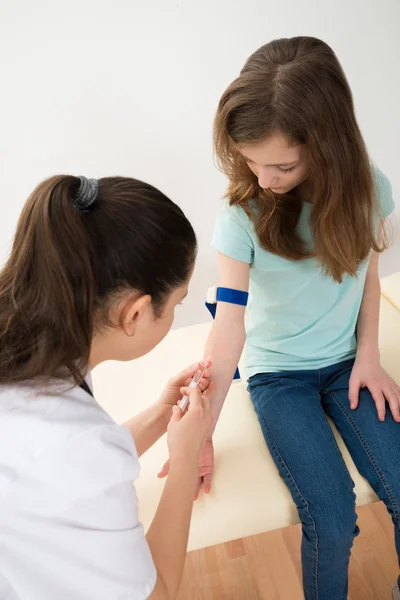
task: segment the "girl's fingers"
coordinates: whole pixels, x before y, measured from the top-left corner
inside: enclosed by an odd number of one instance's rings
[[[359,399],[359,393],[361,385],[359,381],[355,379],[353,381],[351,378],[349,385],[349,396],[350,406],[353,410],[357,408]]]
[[[381,389],[377,389],[373,390],[370,390],[371,393],[375,402],[379,419],[379,420],[383,422],[385,420],[386,408],[385,398],[382,393]]]
[[[163,478],[167,476],[169,472],[169,459],[163,466],[160,472],[158,473],[157,477],[159,478]]]
[[[203,479],[204,483],[204,491],[206,494],[210,493],[211,489],[212,478],[212,474],[211,473],[207,473],[209,474],[204,475]]]
[[[385,390],[384,394],[389,404],[391,412],[395,421],[400,423],[400,393],[394,387],[389,389]]]

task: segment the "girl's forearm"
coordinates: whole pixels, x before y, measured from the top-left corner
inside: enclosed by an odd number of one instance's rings
[[[357,342],[358,346],[357,353],[357,357],[379,358],[379,348],[378,344],[379,326],[380,298],[381,293],[378,269],[378,256],[375,252],[371,258],[367,273],[363,296],[358,319],[357,328]]]

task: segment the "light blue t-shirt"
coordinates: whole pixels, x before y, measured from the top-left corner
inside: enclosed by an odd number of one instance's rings
[[[247,378],[259,373],[323,368],[355,356],[356,349],[356,327],[366,276],[368,261],[361,265],[355,278],[345,274],[342,284],[335,282],[329,275],[325,275],[315,258],[299,261],[291,261],[268,252],[260,246],[252,222],[240,206],[231,206],[226,202],[220,211],[217,219],[212,245],[221,253],[237,260],[250,264],[250,294],[246,326],[246,350],[245,365]],[[376,192],[381,209],[381,219],[388,217],[394,208],[390,181],[380,170],[374,169]],[[304,202],[297,232],[309,245],[313,244],[309,221],[312,204]]]

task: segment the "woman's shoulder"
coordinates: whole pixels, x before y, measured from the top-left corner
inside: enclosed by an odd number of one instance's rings
[[[0,478],[0,492],[26,474],[37,468],[40,463],[46,463],[50,477],[67,468],[74,456],[78,466],[84,467],[87,456],[102,455],[106,454],[106,459],[122,463],[125,455],[136,465],[137,457],[135,446],[129,431],[115,423],[112,419],[87,392],[78,387],[70,387],[64,390],[42,393],[34,386],[22,385],[0,386],[0,448],[1,464],[5,467]],[[135,468],[131,476],[137,475]]]

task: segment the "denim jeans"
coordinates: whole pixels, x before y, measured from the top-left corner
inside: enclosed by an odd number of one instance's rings
[[[349,379],[354,361],[352,360],[318,370],[258,374],[249,379],[249,391],[267,444],[281,476],[287,485],[296,504],[302,524],[302,565],[305,600],[346,600],[348,592],[348,566],[352,544],[358,532],[355,504],[354,486],[326,417],[327,414],[337,427],[359,471],[368,481],[378,496],[385,504],[393,520],[397,553],[400,558],[400,425],[395,422],[388,407],[385,422],[378,421],[375,404],[367,388],[360,390],[359,406],[354,412],[350,409],[348,394]]]

